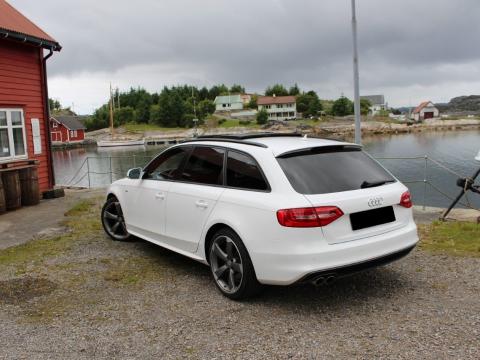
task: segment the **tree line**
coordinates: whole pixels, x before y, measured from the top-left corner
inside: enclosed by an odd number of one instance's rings
[[[244,89],[237,85],[228,88],[224,85],[216,85],[208,89],[205,87],[200,88],[184,85],[182,86],[164,87],[162,91],[158,93],[151,93],[142,88],[132,88],[128,91],[124,92],[120,92],[116,91],[113,95],[114,113],[114,126],[119,126],[128,123],[148,123],[158,125],[164,127],[189,127],[193,126],[193,119],[197,118],[202,121],[216,110],[213,101],[216,96],[232,91],[237,91],[242,92]],[[89,130],[104,128],[109,126],[109,103],[107,103],[96,109],[86,125]]]
[[[214,113],[215,109],[214,99],[218,96],[223,95],[245,93],[245,87],[235,84],[229,87],[222,85],[215,85],[210,88],[185,85],[168,87],[164,87],[161,92],[151,93],[142,88],[131,88],[125,92],[115,91],[113,95],[114,115],[114,126],[119,126],[129,123],[147,123],[165,127],[190,127],[194,125],[193,119],[197,118],[201,124],[210,115]],[[305,117],[317,117],[324,113],[335,116],[344,116],[353,114],[353,102],[347,98],[343,96],[333,102],[321,101],[316,92],[312,90],[303,92],[296,83],[287,89],[283,84],[275,84],[266,88],[265,96],[296,96],[297,111]],[[87,130],[93,130],[109,127],[109,102],[95,110],[93,114],[86,122]],[[250,102],[246,107],[256,109],[258,94],[253,94]],[[368,101],[362,100],[362,113],[366,114],[370,105]],[[54,108],[61,106],[55,102],[50,105]],[[323,105],[328,103],[328,107]]]

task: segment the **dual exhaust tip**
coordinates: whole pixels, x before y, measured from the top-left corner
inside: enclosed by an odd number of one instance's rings
[[[311,280],[311,284],[312,284],[315,286],[323,286],[327,285],[327,286],[332,284],[336,281],[336,277],[334,274],[330,274],[328,275],[323,275],[313,278],[313,280]]]

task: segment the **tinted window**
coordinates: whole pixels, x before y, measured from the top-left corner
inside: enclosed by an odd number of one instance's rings
[[[182,175],[182,180],[203,184],[216,185],[223,185],[223,171],[224,151],[223,149],[207,147],[195,147],[189,158]]]
[[[163,153],[160,155],[147,166],[146,173],[147,173],[146,177],[151,179],[160,180],[171,180],[178,179],[181,174],[181,169],[188,153],[191,148],[187,147],[177,147]]]
[[[280,164],[292,186],[298,192],[304,194],[321,194],[338,192],[361,189],[367,183],[371,184],[380,183],[384,181],[389,182],[395,181],[390,174],[366,154],[359,150],[352,150],[352,148],[335,147],[334,149],[327,150],[323,148],[314,149],[309,151],[278,158]]]
[[[227,161],[227,185],[232,187],[256,190],[268,190],[268,186],[255,160],[249,156],[244,154],[232,151],[229,151]]]

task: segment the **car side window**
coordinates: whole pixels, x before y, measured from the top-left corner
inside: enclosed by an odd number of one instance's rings
[[[151,162],[145,170],[146,174],[145,178],[149,179],[158,180],[178,180],[180,177],[182,168],[191,147],[176,147],[159,155],[156,159]]]
[[[264,191],[270,189],[256,161],[251,156],[238,152],[229,150],[227,160],[227,186],[251,190],[260,190]]]
[[[225,151],[224,149],[205,146],[199,146],[194,148],[184,168],[181,180],[202,184],[213,185],[223,185],[223,166]]]

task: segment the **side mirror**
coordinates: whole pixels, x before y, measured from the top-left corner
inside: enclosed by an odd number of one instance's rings
[[[476,161],[480,162],[480,150],[479,152],[475,159]]]
[[[130,179],[140,179],[142,171],[142,168],[132,168],[127,171],[127,177]]]

